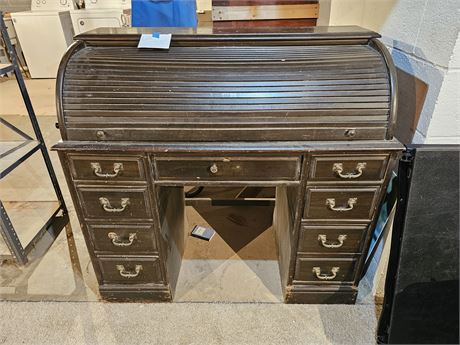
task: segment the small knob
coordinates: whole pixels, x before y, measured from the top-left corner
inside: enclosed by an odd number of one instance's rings
[[[96,135],[99,140],[101,140],[105,139],[105,132],[101,130],[100,130],[96,132]]]
[[[354,137],[356,133],[356,129],[349,129],[345,130],[344,134],[345,136],[350,138]]]
[[[212,174],[216,174],[218,172],[218,168],[216,164],[214,162],[209,169],[209,170]]]

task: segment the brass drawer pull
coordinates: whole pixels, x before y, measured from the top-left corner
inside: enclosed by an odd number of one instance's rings
[[[108,238],[111,239],[113,245],[119,247],[126,247],[131,246],[136,238],[136,233],[130,233],[128,239],[129,240],[126,240],[120,239],[120,236],[114,232],[109,232],[108,234]]]
[[[209,169],[209,170],[212,174],[216,174],[218,172],[218,168],[216,164],[214,162]]]
[[[121,163],[114,163],[113,166],[113,173],[102,173],[102,169],[100,163],[95,162],[97,163],[91,163],[91,167],[93,171],[93,172],[97,177],[106,178],[114,178],[120,175],[120,174],[123,170],[123,164]]]
[[[329,198],[331,199],[326,199],[326,204],[330,210],[337,212],[342,212],[349,211],[353,210],[354,206],[357,202],[357,198],[349,198],[347,202],[347,206],[345,207],[336,207],[336,202],[334,198]]]
[[[141,265],[135,265],[135,267],[134,271],[130,270],[132,271],[126,270],[126,269],[124,265],[116,265],[116,267],[119,272],[120,276],[124,277],[125,278],[134,278],[138,276],[143,268],[143,266]]]
[[[330,274],[325,273],[321,273],[321,268],[319,267],[313,267],[313,272],[319,280],[331,280],[335,279],[340,269],[339,267],[332,267],[330,271]]]
[[[319,234],[318,237],[318,239],[323,247],[328,248],[338,248],[342,247],[347,237],[347,235],[339,235],[337,239],[337,242],[333,243],[329,242],[328,244],[327,240],[327,236],[324,234]]]
[[[354,171],[354,172],[347,173],[343,173],[343,163],[334,163],[333,166],[332,171],[339,177],[343,179],[353,179],[358,178],[362,175],[366,165],[365,161],[361,163],[357,163],[356,167]]]
[[[124,211],[130,203],[130,199],[128,198],[121,198],[120,206],[122,207],[118,208],[115,208],[111,205],[109,200],[108,199],[104,197],[100,197],[99,199],[100,203],[104,210],[104,211],[114,213],[119,213]]]

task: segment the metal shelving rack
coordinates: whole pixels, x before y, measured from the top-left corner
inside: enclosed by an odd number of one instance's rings
[[[0,118],[0,126],[5,126],[20,136],[21,140],[13,141],[0,141],[0,181],[12,171],[36,152],[40,150],[47,169],[59,203],[59,206],[48,220],[25,247],[22,245],[2,202],[0,201],[0,232],[13,257],[18,264],[25,265],[28,261],[28,255],[35,246],[43,239],[45,234],[48,233],[47,240],[53,240],[57,237],[64,227],[70,226],[68,212],[50,158],[22,75],[18,62],[18,58],[9,38],[6,25],[3,16],[3,12],[0,11],[0,37],[4,43],[11,61],[9,65],[0,65],[0,76],[12,72],[15,76],[29,116],[36,139],[31,137],[1,117]]]

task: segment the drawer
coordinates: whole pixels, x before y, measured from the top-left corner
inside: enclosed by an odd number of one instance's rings
[[[304,212],[304,218],[308,219],[325,220],[347,220],[370,221],[377,205],[379,191],[379,187],[353,188],[342,187],[330,188],[321,188],[307,187],[306,206]]]
[[[85,155],[69,155],[70,169],[72,176],[74,180],[100,180],[105,182],[108,181],[145,181],[144,165],[141,157],[131,157],[125,156],[121,157],[117,156]]]
[[[159,180],[207,181],[217,180],[248,181],[264,181],[281,180],[294,181],[299,179],[300,165],[300,157],[193,157],[155,157],[156,171],[156,175]]]
[[[385,155],[312,155],[311,167],[309,177],[309,181],[321,182],[322,181],[331,181],[336,182],[340,181],[344,182],[363,181],[380,181],[384,178],[389,156]]]
[[[307,258],[298,257],[297,261],[295,275],[295,281],[304,283],[335,284],[338,282],[354,282],[355,268],[357,261],[356,259],[329,259]]]
[[[155,254],[158,252],[153,225],[132,225],[116,224],[110,225],[88,224],[87,226],[95,251],[103,252],[137,254],[143,253],[148,254]]]
[[[149,284],[147,283],[159,284],[163,283],[159,257],[131,257],[129,258],[99,258],[99,265],[101,272],[103,284]]]
[[[77,190],[83,212],[86,218],[95,219],[93,218],[110,219],[151,219],[151,209],[149,201],[149,197],[147,187],[136,187],[128,186],[110,187],[88,186],[79,186]]]
[[[311,253],[318,253],[332,255],[335,253],[340,254],[353,254],[360,253],[367,227],[362,225],[340,225],[328,226],[314,225],[308,226],[303,224],[301,228],[298,251],[300,252]]]

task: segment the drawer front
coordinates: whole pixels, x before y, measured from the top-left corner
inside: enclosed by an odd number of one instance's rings
[[[118,188],[96,187],[90,187],[82,186],[77,188],[77,192],[79,196],[85,218],[95,219],[99,218],[104,219],[151,219],[151,214],[148,192],[146,187],[134,187],[122,186]]]
[[[158,157],[155,159],[157,179],[162,180],[206,181],[219,180],[248,181],[281,180],[295,181],[299,179],[300,163],[300,157],[278,157],[274,158],[246,157],[208,157],[204,158],[178,157]]]
[[[319,156],[313,155],[312,160],[309,180],[318,182],[325,181],[331,181],[336,182],[340,181],[344,182],[365,181],[380,181],[384,178],[389,156],[387,155],[374,155],[370,156],[364,155],[334,155],[336,156],[328,155],[321,155]]]
[[[93,156],[69,155],[70,168],[72,176],[74,180],[98,180],[106,182],[107,181],[145,181],[143,161],[141,157],[131,157],[103,156],[95,155]]]
[[[352,254],[360,253],[367,227],[367,226],[358,225],[350,226],[345,225],[327,226],[314,225],[310,226],[303,224],[301,228],[298,252],[313,253],[319,253],[331,255],[335,253],[343,254],[347,253]]]
[[[160,262],[158,257],[131,257],[129,258],[99,258],[99,264],[102,276],[103,283],[108,284],[149,284],[147,283],[160,284],[163,282],[161,271]]]
[[[378,197],[379,187],[357,188],[313,188],[311,187],[307,189],[307,200],[304,212],[304,218],[308,219],[327,220],[347,220],[370,221],[375,210]]]
[[[295,276],[295,281],[300,282],[323,284],[335,284],[338,282],[353,282],[355,273],[356,259],[328,259],[306,258],[299,257],[297,261]]]
[[[153,226],[154,225],[128,225],[118,224],[110,225],[88,224],[87,226],[95,251],[112,253],[117,254],[121,253],[138,254],[143,253],[154,254],[158,253]]]

